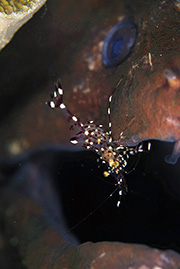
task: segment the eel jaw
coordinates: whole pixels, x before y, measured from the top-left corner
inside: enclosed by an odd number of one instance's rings
[[[180,158],[180,140],[179,140],[175,143],[172,154],[170,155],[165,156],[165,162],[169,163],[170,164],[176,164],[176,161],[177,163],[179,156]]]

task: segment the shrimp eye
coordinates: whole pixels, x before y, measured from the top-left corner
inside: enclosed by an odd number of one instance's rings
[[[112,27],[105,37],[103,46],[102,55],[103,62],[106,67],[111,67],[119,65],[121,62],[125,60],[130,53],[132,48],[134,45],[136,40],[137,34],[137,28],[135,24],[131,21],[129,20],[125,20],[121,22]]]

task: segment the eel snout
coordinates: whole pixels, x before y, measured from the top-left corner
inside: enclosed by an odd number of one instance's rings
[[[178,92],[179,94],[180,90],[180,71],[177,69],[167,68],[164,70],[164,74],[166,78],[169,85],[169,87],[171,90],[172,91],[174,90]],[[170,155],[165,156],[165,161],[170,164],[176,164],[180,155],[180,140],[179,140],[175,143],[172,154]],[[166,119],[168,123],[175,126],[175,128],[180,128],[180,114],[179,117],[174,118],[170,117],[166,117],[168,118]]]

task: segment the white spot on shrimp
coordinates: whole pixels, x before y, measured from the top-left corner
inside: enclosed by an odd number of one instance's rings
[[[76,116],[73,116],[72,119],[73,121],[77,122],[78,120]]]
[[[63,103],[61,105],[60,103],[60,108],[63,109],[67,108],[66,107]]]
[[[76,140],[71,140],[69,141],[73,144],[77,144],[79,142]]]
[[[120,205],[120,201],[117,202],[117,207],[121,206]]]
[[[49,104],[51,108],[55,108],[55,103],[52,101],[50,101]]]
[[[89,131],[86,130],[84,133],[86,133],[84,134],[88,136],[89,135]]]
[[[58,91],[60,95],[63,95],[63,90],[60,88],[58,88]]]

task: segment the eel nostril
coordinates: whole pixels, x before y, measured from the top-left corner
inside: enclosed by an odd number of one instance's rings
[[[167,68],[164,70],[164,73],[165,77],[169,80],[173,80],[177,78],[177,77],[176,73],[171,69]]]
[[[170,68],[166,68],[164,71],[164,75],[166,78],[170,87],[170,88],[175,89],[179,88],[180,86],[180,77],[179,70],[172,69]]]

